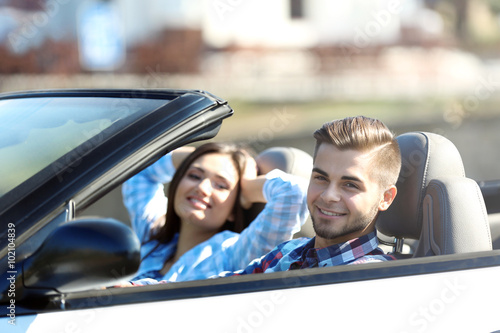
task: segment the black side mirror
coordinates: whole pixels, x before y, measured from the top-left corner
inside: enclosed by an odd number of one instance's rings
[[[127,278],[131,278],[138,268],[140,263],[140,243],[133,231],[127,225],[112,219],[84,219],[72,221],[60,226],[49,235],[37,251],[18,264],[18,272],[15,278],[11,275],[2,276],[0,282],[0,289],[2,293],[1,304],[8,300],[8,291],[13,283],[16,287],[16,299],[21,300],[25,299],[31,295],[46,295],[81,291],[112,285]]]

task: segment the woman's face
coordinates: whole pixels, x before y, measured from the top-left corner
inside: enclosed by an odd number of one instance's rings
[[[233,219],[232,212],[237,196],[238,172],[232,159],[228,154],[211,153],[201,156],[192,163],[180,181],[175,193],[174,210],[179,217],[182,225],[189,224],[190,227],[194,227],[204,231],[218,231],[227,220]]]

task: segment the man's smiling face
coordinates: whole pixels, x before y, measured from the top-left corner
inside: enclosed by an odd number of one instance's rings
[[[363,152],[355,150],[341,150],[330,144],[324,143],[319,146],[316,154],[307,197],[307,201],[316,234],[316,242],[315,247],[322,247],[343,242],[366,234],[374,230],[375,221],[378,211],[387,209],[395,196],[395,188],[385,189],[381,188],[377,181],[371,177],[372,159],[372,152]]]

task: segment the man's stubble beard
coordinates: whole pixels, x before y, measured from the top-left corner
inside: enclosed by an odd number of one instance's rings
[[[354,223],[346,225],[340,230],[336,230],[333,228],[329,228],[329,222],[322,223],[321,225],[315,221],[315,220],[311,213],[311,218],[314,230],[316,235],[324,239],[332,240],[346,235],[364,230],[377,216],[378,212],[378,205],[375,205],[369,213],[356,219]]]

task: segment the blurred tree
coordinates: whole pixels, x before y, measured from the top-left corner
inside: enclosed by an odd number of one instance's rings
[[[456,0],[452,2],[455,4],[456,15],[455,30],[456,35],[460,41],[467,41],[468,37],[469,37],[468,32],[468,16],[469,0]]]
[[[425,6],[440,13],[447,25],[456,39],[460,42],[466,42],[468,38],[468,22],[469,0],[424,0]]]
[[[497,15],[499,15],[500,13],[500,1],[498,0],[487,0],[487,1],[492,12],[493,12]]]
[[[38,11],[43,9],[45,5],[45,1],[35,0],[7,0],[3,1],[2,6],[10,7],[29,11]]]
[[[426,6],[440,13],[446,25],[448,32],[455,37],[456,41],[464,47],[482,44],[490,44],[498,41],[499,36],[498,21],[497,17],[500,13],[500,0],[424,0]]]

